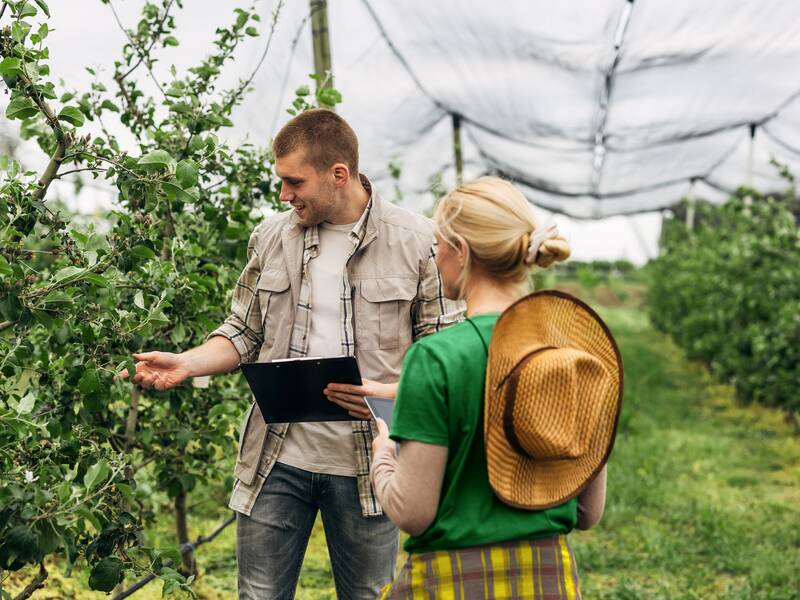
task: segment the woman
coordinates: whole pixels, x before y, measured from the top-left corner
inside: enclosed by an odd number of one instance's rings
[[[569,256],[569,246],[553,227],[538,227],[529,203],[510,183],[494,177],[485,177],[459,187],[442,200],[436,212],[437,263],[447,298],[466,300],[468,320],[416,342],[405,355],[390,434],[384,421],[378,420],[379,434],[373,442],[372,478],[380,503],[391,520],[410,535],[404,546],[410,556],[391,589],[384,590],[384,598],[451,597],[541,597],[548,592],[564,598],[579,598],[577,570],[565,536],[574,528],[588,529],[601,518],[605,500],[606,469],[602,464],[579,496],[542,510],[526,510],[506,504],[495,494],[489,480],[484,432],[484,390],[488,346],[497,317],[524,295],[531,266],[546,267]],[[389,438],[399,442],[399,452]]]

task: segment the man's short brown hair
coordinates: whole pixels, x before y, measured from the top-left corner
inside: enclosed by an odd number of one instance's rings
[[[273,153],[278,158],[285,156],[299,149],[304,149],[306,159],[319,173],[339,162],[347,164],[352,176],[358,176],[358,141],[355,133],[346,121],[334,112],[327,109],[318,108],[308,110],[294,117],[279,131],[273,142]]]

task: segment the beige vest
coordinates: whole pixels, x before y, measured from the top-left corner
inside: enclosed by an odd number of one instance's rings
[[[397,382],[404,354],[412,340],[411,304],[415,297],[426,266],[433,241],[434,224],[431,220],[383,201],[374,193],[364,240],[347,265],[348,276],[353,290],[353,318],[357,360],[363,377],[382,382]],[[258,362],[287,357],[300,285],[305,230],[298,223],[292,211],[269,217],[256,228],[256,248],[262,273],[258,280],[258,290],[264,340],[258,355]],[[241,429],[239,450],[234,475],[245,484],[251,485],[255,479],[268,430],[258,407],[254,402],[246,414]]]

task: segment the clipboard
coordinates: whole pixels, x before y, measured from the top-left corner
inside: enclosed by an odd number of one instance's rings
[[[355,357],[349,356],[327,358],[306,358],[286,359],[257,363],[242,363],[240,367],[249,385],[266,423],[280,423],[360,420],[349,415],[346,410],[328,399],[322,392],[329,383],[344,383],[361,385],[362,381]]]

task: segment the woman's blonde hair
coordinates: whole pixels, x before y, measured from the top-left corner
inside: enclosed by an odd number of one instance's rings
[[[509,182],[499,178],[487,176],[461,185],[441,200],[434,217],[441,236],[456,247],[460,241],[467,247],[464,269],[457,285],[461,291],[474,261],[487,275],[500,280],[523,283],[533,263],[545,269],[554,262],[567,260],[571,250],[565,239],[559,236],[544,239],[538,249],[529,249],[531,237],[540,225],[536,220],[531,206],[522,193]]]

